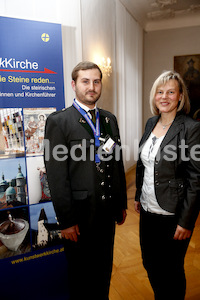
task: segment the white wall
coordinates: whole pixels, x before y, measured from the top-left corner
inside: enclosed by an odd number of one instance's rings
[[[71,70],[78,62],[82,60],[82,46],[81,27],[81,23],[80,0],[35,0],[0,0],[0,6],[1,16],[47,22],[57,23],[62,24],[63,53],[63,61],[65,84],[65,98],[66,106],[69,106],[72,102],[74,95],[70,85],[71,81]]]
[[[143,117],[143,126],[151,115],[149,107],[149,96],[150,90],[155,79],[159,76],[162,71],[167,70],[173,70],[174,56],[196,54],[200,54],[200,26],[192,27],[177,29],[164,30],[148,32],[145,34],[144,53],[144,82]]]

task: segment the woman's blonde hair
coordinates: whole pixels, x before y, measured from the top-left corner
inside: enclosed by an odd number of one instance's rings
[[[179,86],[179,91],[182,96],[181,97],[177,111],[177,112],[182,110],[183,111],[187,114],[190,112],[190,102],[186,86],[182,78],[179,73],[172,71],[166,71],[162,73],[155,81],[150,92],[150,108],[153,115],[159,115],[160,113],[155,103],[155,97],[157,89],[159,86],[164,85],[170,80],[173,79],[177,81]]]

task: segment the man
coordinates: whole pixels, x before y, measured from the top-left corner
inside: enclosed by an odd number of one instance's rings
[[[50,115],[47,120],[45,131],[45,139],[49,141],[49,153],[45,152],[45,162],[50,190],[54,206],[61,229],[66,254],[68,262],[68,271],[70,299],[108,300],[109,288],[112,269],[114,236],[115,232],[115,222],[122,225],[125,221],[127,204],[125,176],[121,153],[119,131],[115,116],[105,110],[97,109],[96,103],[100,97],[102,88],[102,72],[96,64],[89,62],[80,62],[72,72],[72,87],[75,93],[76,97],[72,106]],[[95,116],[90,110],[95,109]]]

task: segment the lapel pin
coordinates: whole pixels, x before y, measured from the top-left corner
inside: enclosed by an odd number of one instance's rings
[[[80,118],[79,121],[80,123],[84,123],[85,125],[86,121],[82,118]]]
[[[110,119],[107,117],[106,116],[105,120],[107,124],[109,123]]]

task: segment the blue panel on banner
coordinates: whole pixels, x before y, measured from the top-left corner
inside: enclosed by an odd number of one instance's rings
[[[0,28],[1,32],[0,39],[0,107],[39,107],[43,104],[43,107],[56,107],[58,110],[64,107],[63,67],[62,60],[61,25],[48,23],[0,17]]]
[[[0,296],[2,300],[12,300],[10,299],[20,300],[68,300],[67,273],[67,262],[64,253],[59,253],[59,249],[46,249],[46,251],[32,253],[24,257],[20,256],[10,259],[0,260],[0,267],[3,273],[1,280],[1,289]],[[40,257],[38,256],[44,254],[44,256]],[[27,256],[27,262],[25,259]]]

